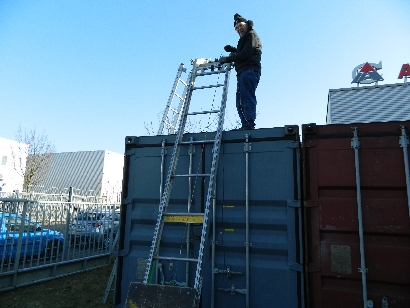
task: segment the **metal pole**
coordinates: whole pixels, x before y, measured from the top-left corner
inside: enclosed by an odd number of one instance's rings
[[[401,126],[402,135],[400,137],[399,143],[400,145],[403,149],[404,162],[407,191],[407,195],[408,199],[407,201],[409,210],[409,219],[410,217],[410,180],[409,175],[410,177],[409,171],[408,152],[408,147],[409,141],[407,137],[406,130],[404,126]]]
[[[212,222],[213,220],[212,228],[213,226],[212,241],[212,266],[211,264],[212,272],[212,276],[211,295],[211,308],[214,308],[215,294],[214,290],[215,288],[215,268],[216,256],[215,252],[216,236],[216,194],[213,200],[213,207],[212,209],[213,213],[213,217]]]
[[[250,247],[249,238],[249,153],[251,149],[250,143],[249,142],[249,138],[250,134],[245,134],[246,144],[245,142],[244,148],[245,152],[246,168],[245,172],[246,172],[245,178],[246,192],[246,227],[246,239],[245,243],[246,249],[246,307],[249,308],[249,261],[250,263],[249,256],[249,245]]]
[[[365,265],[364,240],[363,224],[362,209],[361,196],[360,177],[359,154],[360,143],[357,132],[357,127],[354,127],[353,133],[354,135],[353,139],[351,139],[351,146],[354,150],[355,156],[356,182],[357,196],[358,214],[359,232],[360,248],[361,266],[358,270],[362,275],[362,282],[363,296],[364,308],[368,308],[373,307],[373,302],[367,299],[367,286],[366,279],[367,269]]]
[[[17,244],[17,249],[15,257],[13,270],[14,272],[12,277],[12,281],[11,285],[16,288],[17,282],[17,278],[20,258],[23,238],[24,226],[26,222],[26,220],[25,220],[28,208],[28,201],[26,200],[21,200],[17,199],[17,204],[21,202],[25,202],[23,204],[23,208],[21,216],[21,224],[19,227],[19,234]],[[17,216],[16,219],[15,223],[17,223]],[[14,237],[13,240],[14,241]],[[14,246],[14,242],[13,243]]]
[[[192,203],[192,179],[190,176],[188,179],[188,204],[187,213],[190,213],[190,211]],[[186,243],[186,258],[189,258],[190,254],[189,248],[190,244],[190,223],[185,224],[187,228]],[[194,149],[194,147],[191,143],[188,150],[189,156],[189,174],[193,173],[192,172],[192,168]],[[188,261],[186,263],[186,286],[188,286],[189,280],[189,267],[190,265]],[[191,137],[189,141],[193,141],[193,137]]]
[[[161,153],[161,165],[160,174],[161,172],[160,179],[160,198],[161,200],[163,190],[163,186],[164,170],[165,157],[167,153],[166,152],[166,146],[165,148],[166,139],[164,139],[162,140]]]
[[[300,149],[299,144],[298,142],[298,146],[296,149],[296,160],[297,180],[296,178],[298,190],[297,200],[302,200],[301,191],[301,184],[302,186],[300,179],[301,179],[300,172]],[[299,262],[302,266],[302,270],[303,268],[304,261],[303,238],[303,228],[301,227],[299,229],[300,250],[299,255]],[[305,306],[305,279],[303,269],[301,272],[300,280],[301,279],[300,283],[301,293],[301,307],[304,308]],[[299,226],[304,226],[303,225],[302,207],[300,206],[297,208],[299,220]]]

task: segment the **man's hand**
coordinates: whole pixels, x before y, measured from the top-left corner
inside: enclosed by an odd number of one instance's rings
[[[221,64],[223,64],[227,62],[227,60],[226,62],[227,57],[222,56],[224,57],[220,57],[219,62]]]
[[[228,52],[233,53],[231,52],[236,52],[237,50],[236,48],[230,45],[226,45],[224,48],[225,51]]]

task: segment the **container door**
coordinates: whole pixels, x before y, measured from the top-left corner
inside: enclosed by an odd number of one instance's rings
[[[408,161],[408,157],[404,156],[401,143],[401,125],[410,130],[410,122],[380,123],[318,126],[313,124],[303,125],[303,168],[307,277],[308,302],[310,307],[362,307],[369,304],[364,300],[372,301],[373,307],[410,307],[410,244],[409,211],[404,160]],[[363,235],[361,239],[359,209],[361,208]],[[356,130],[358,138],[354,140],[354,130]],[[358,154],[356,163],[355,148]]]
[[[202,300],[202,307],[301,307],[303,298],[301,290],[301,240],[300,194],[298,176],[299,145],[297,132],[290,134],[283,128],[254,130],[248,136],[242,132],[225,132],[218,170],[218,176],[216,192],[217,196],[215,208],[215,237],[209,240],[209,261],[204,273],[203,293]]]

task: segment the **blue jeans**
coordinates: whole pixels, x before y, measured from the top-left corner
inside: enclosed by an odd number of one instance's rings
[[[255,128],[256,111],[256,107],[257,103],[255,92],[259,82],[260,78],[260,73],[253,70],[243,70],[237,77],[236,107],[241,121],[242,127],[249,128]]]

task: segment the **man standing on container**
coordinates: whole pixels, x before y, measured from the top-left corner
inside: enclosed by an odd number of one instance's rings
[[[235,69],[237,73],[237,81],[236,104],[237,109],[242,125],[241,130],[255,129],[256,109],[257,102],[255,92],[259,82],[261,73],[261,63],[262,45],[260,40],[253,28],[253,21],[247,20],[237,13],[234,16],[234,26],[236,31],[240,37],[236,48],[229,45],[224,46],[225,51],[232,53],[227,57],[222,57],[218,60],[221,64],[235,62]]]

